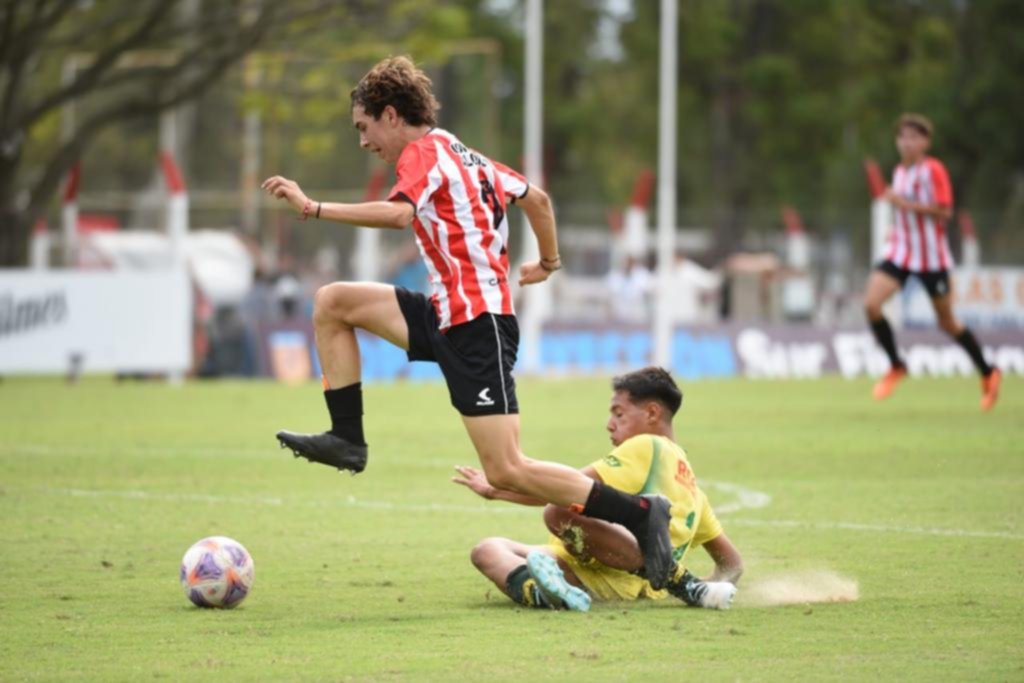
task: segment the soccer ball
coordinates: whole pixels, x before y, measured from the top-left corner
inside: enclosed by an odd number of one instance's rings
[[[222,536],[212,536],[199,541],[190,547],[183,557],[180,570],[180,580],[186,596],[198,607],[233,608],[243,601],[251,588],[254,578],[254,563],[248,551],[238,541]]]

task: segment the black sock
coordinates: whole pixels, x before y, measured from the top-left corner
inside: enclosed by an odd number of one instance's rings
[[[642,497],[628,494],[598,481],[595,481],[582,512],[586,516],[622,525],[634,532],[646,520],[650,506],[649,501]]]
[[[324,390],[324,395],[330,415],[332,423],[331,433],[356,445],[365,445],[362,421],[363,410],[362,403],[361,383],[359,382],[337,389]]]
[[[512,570],[506,578],[506,592],[513,601],[525,606],[542,608],[549,606],[536,585],[536,581],[530,576],[527,565],[523,564]]]
[[[897,349],[893,332],[886,318],[882,317],[877,321],[870,321],[872,331],[876,340],[883,349],[888,357],[890,361],[892,368],[896,369],[905,367],[900,357]]]
[[[982,351],[976,339],[970,329],[964,327],[961,333],[954,337],[957,343],[964,349],[971,359],[978,371],[982,376],[987,377],[991,374],[992,368],[985,359]]]

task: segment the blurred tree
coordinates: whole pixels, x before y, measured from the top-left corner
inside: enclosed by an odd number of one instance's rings
[[[0,241],[0,267],[24,264],[31,225],[42,216],[69,168],[101,131],[119,122],[144,120],[197,97],[220,79],[227,69],[266,37],[271,28],[310,32],[316,25],[313,19],[334,3],[323,0],[299,0],[285,4],[269,0],[237,0],[211,3],[159,0],[95,0],[86,3],[79,0],[1,0],[0,5]],[[80,111],[74,130],[61,131],[60,112],[74,102]],[[78,55],[80,67],[69,79],[61,77],[71,55]],[[129,68],[121,68],[129,55],[140,56]]]
[[[1004,0],[681,0],[679,59],[679,194],[681,220],[712,227],[719,256],[739,247],[748,233],[779,228],[778,207],[785,202],[799,206],[813,231],[838,225],[856,229],[867,225],[867,196],[860,163],[865,155],[878,157],[889,168],[895,161],[892,124],[903,110],[920,110],[937,122],[934,151],[948,163],[961,205],[1004,207],[1024,176],[1024,136],[1015,122],[1024,107],[1024,2]],[[552,191],[570,218],[579,204],[598,201],[621,206],[639,168],[656,166],[658,31],[659,12],[656,2],[578,2],[546,5],[545,46],[547,170]],[[521,34],[510,36],[505,52],[516,57],[521,49]],[[516,20],[513,2],[505,17]]]
[[[93,140],[109,186],[124,187],[139,176],[139,159],[150,159],[157,111],[202,94],[187,170],[199,185],[231,191],[239,187],[240,127],[245,110],[260,110],[263,122],[261,171],[291,173],[316,187],[359,192],[374,161],[355,150],[348,115],[348,90],[373,61],[388,54],[409,53],[431,73],[443,106],[440,121],[489,154],[519,166],[522,140],[523,0],[346,0],[222,0],[140,0],[41,0],[32,3],[0,1],[0,265],[22,262],[30,224],[50,206],[67,165]],[[903,110],[921,110],[936,122],[935,150],[952,172],[958,204],[1001,216],[1007,232],[1015,227],[1024,191],[1024,137],[1017,120],[1024,106],[1024,2],[1008,0],[680,0],[679,93],[679,194],[681,223],[713,227],[719,254],[738,248],[749,233],[778,229],[778,206],[797,205],[811,230],[866,227],[868,210],[860,160],[870,154],[889,167],[895,162],[891,124]],[[606,208],[624,205],[638,171],[657,165],[658,3],[648,0],[561,0],[545,3],[545,173],[564,223],[600,223]],[[130,70],[115,68],[122,53],[173,49],[174,61]],[[95,60],[70,84],[61,84],[61,65],[72,52],[90,52]],[[238,71],[223,79],[226,68],[259,43],[248,64],[261,74],[257,85],[244,88]],[[74,140],[61,139],[60,107],[73,99],[78,103],[80,128]],[[189,22],[182,7],[199,3],[199,19]],[[316,231],[304,231],[302,239],[322,240]],[[226,207],[218,220],[236,222]]]

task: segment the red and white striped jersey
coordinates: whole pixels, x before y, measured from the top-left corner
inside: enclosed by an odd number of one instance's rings
[[[946,236],[944,220],[903,209],[894,209],[895,221],[889,236],[889,245],[884,258],[900,268],[913,272],[930,272],[952,269],[953,260]],[[912,166],[898,165],[893,172],[892,189],[899,195],[915,203],[945,207],[953,207],[953,192],[947,171],[940,161],[932,157],[926,157]]]
[[[468,322],[485,313],[514,314],[509,279],[507,204],[526,195],[529,185],[521,174],[466,147],[450,132],[435,128],[422,138],[406,146],[397,161],[397,182],[389,194],[389,200],[406,200],[416,209],[413,225],[418,245],[428,271],[433,290],[432,300],[438,315],[440,330]]]

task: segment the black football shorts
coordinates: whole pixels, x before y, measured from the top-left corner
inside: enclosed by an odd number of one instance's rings
[[[883,260],[876,266],[876,270],[883,272],[899,281],[901,287],[905,285],[908,278],[912,275],[922,283],[931,298],[937,298],[945,296],[950,293],[950,286],[948,270],[932,271],[911,271],[900,267],[888,260]]]
[[[438,363],[447,384],[452,404],[463,416],[478,416],[500,414],[518,414],[518,406],[512,372],[516,361],[519,341],[519,327],[515,316],[486,313],[468,322],[453,326],[444,331],[439,330],[437,313],[430,299],[422,294],[396,286],[396,296],[409,330],[409,344],[408,357],[409,361],[430,361]]]

